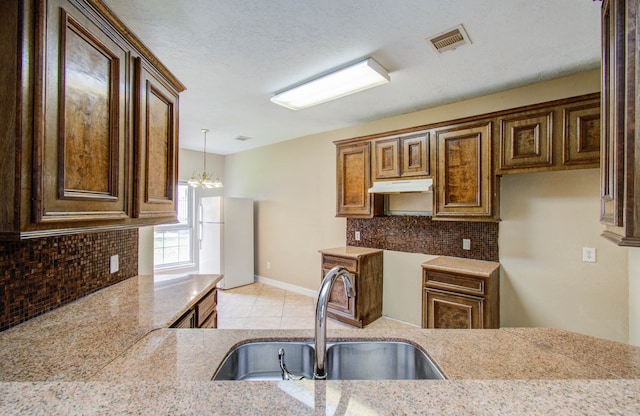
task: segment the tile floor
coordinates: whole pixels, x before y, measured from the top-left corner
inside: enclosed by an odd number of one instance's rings
[[[228,290],[218,290],[218,328],[223,329],[314,329],[315,302],[314,298],[260,283],[248,285]],[[383,317],[366,326],[370,328],[410,328],[414,326]],[[332,319],[328,319],[327,329],[353,329],[353,327],[341,323]]]

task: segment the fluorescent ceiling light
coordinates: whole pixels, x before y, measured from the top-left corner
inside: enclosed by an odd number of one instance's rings
[[[308,82],[276,94],[271,98],[272,102],[293,110],[299,110],[329,101],[389,82],[390,78],[386,70],[371,58],[367,59],[322,76]]]

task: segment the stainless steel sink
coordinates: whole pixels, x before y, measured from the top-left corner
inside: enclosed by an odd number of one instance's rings
[[[403,380],[444,379],[442,373],[428,356],[424,352],[413,345],[405,342],[387,341],[355,341],[353,342],[339,342],[330,346],[327,351],[327,367],[328,379],[333,380]]]
[[[233,349],[228,353],[219,369],[213,377],[213,381],[230,380],[282,380],[282,374],[279,363],[279,351],[282,347],[285,351],[287,369],[292,373],[309,379],[313,379],[314,363],[314,349],[311,343],[287,341],[280,342],[253,342],[241,345]]]
[[[420,349],[409,343],[394,341],[342,341],[328,343],[327,354],[327,374],[329,380],[401,380],[444,379],[443,374],[428,356]],[[282,380],[279,358],[279,349],[284,348],[286,365],[290,373],[312,380],[314,369],[314,349],[312,343],[287,341],[272,341],[268,342],[252,342],[238,346],[230,351],[213,377],[214,381],[229,380]]]

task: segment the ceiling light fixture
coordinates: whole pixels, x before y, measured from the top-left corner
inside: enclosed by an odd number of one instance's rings
[[[213,176],[208,173],[206,167],[206,136],[209,131],[208,129],[202,129],[204,136],[203,164],[203,171],[201,175],[196,176],[195,171],[192,176],[187,183],[190,186],[195,188],[199,187],[208,189],[215,188],[222,188],[223,185],[219,178],[216,176],[215,180],[211,180]]]
[[[329,101],[390,82],[390,78],[387,71],[372,58],[368,58],[364,60],[337,70],[276,94],[271,98],[272,102],[293,110],[299,110]]]

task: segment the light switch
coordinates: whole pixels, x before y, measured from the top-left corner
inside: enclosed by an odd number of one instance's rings
[[[469,239],[463,239],[463,243],[462,246],[463,250],[470,250],[471,248],[471,240]]]
[[[584,249],[583,247],[583,254],[582,258],[583,262],[596,262],[596,249],[594,248],[585,247]]]

